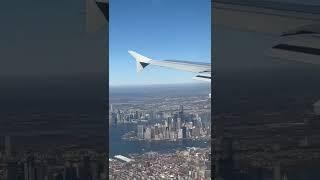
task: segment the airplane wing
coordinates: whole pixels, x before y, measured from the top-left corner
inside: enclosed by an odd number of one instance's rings
[[[267,33],[279,35],[291,33],[287,31],[293,31],[297,28],[319,23],[320,19],[320,6],[295,4],[291,3],[282,3],[273,1],[257,0],[213,0],[213,25],[220,25],[237,29]],[[306,31],[311,31],[311,29],[307,27]]]
[[[291,60],[301,62],[320,65],[320,6],[282,3],[262,0],[214,0],[213,5],[213,27],[220,26],[241,30],[259,32],[276,36],[278,36],[278,40],[274,44],[266,53],[266,55],[279,59]],[[319,115],[320,113],[320,100],[314,104],[314,112]]]
[[[315,64],[320,64],[320,6],[288,3],[282,3],[273,1],[257,0],[213,0],[213,27],[220,26],[241,30],[258,32],[273,35],[278,37],[278,40],[265,52],[267,56],[279,59],[291,60],[301,62]]]
[[[136,64],[137,72],[139,72],[143,70],[146,66],[151,65],[155,65],[163,67],[175,69],[185,71],[196,73],[198,73],[192,79],[199,80],[210,82],[211,80],[211,64],[209,63],[203,63],[186,61],[170,60],[154,60],[147,57],[141,55],[133,51],[128,51],[131,56],[136,60]]]
[[[109,4],[108,0],[86,0],[86,30],[89,32],[94,32],[104,25],[109,21]]]

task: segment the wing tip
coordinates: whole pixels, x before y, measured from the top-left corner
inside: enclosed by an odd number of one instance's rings
[[[148,58],[139,54],[134,51],[130,50],[128,50],[128,53],[135,59],[136,63],[136,69],[138,73],[142,71],[145,67],[149,65],[149,61],[152,60]]]

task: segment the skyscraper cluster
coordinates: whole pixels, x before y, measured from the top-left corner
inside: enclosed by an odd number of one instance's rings
[[[202,123],[202,119],[197,113],[196,115],[190,114],[185,114],[183,111],[183,106],[181,105],[178,112],[169,117],[161,123],[156,123],[152,125],[146,126],[142,124],[137,126],[137,138],[147,140],[172,140],[190,138],[204,137],[210,135],[210,126],[206,126]],[[191,119],[191,121],[187,121],[187,119]]]

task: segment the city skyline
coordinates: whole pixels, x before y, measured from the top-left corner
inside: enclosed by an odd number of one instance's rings
[[[139,179],[149,177],[161,177],[165,179],[169,178],[210,179],[211,175],[211,161],[210,157],[211,147],[210,139],[211,135],[211,102],[207,95],[205,86],[199,86],[198,91],[194,91],[195,87],[191,85],[183,86],[162,86],[133,88],[118,88],[110,95],[109,116],[109,179]],[[151,93],[144,94],[141,90],[149,92],[151,88]]]

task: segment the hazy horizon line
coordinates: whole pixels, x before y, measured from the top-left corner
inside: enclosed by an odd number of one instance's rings
[[[144,86],[158,86],[179,85],[204,85],[206,84],[211,85],[211,83],[205,82],[184,82],[180,83],[160,83],[144,84],[119,84],[117,85],[113,84],[109,84],[110,89],[112,87],[126,87],[141,86],[139,87]]]

